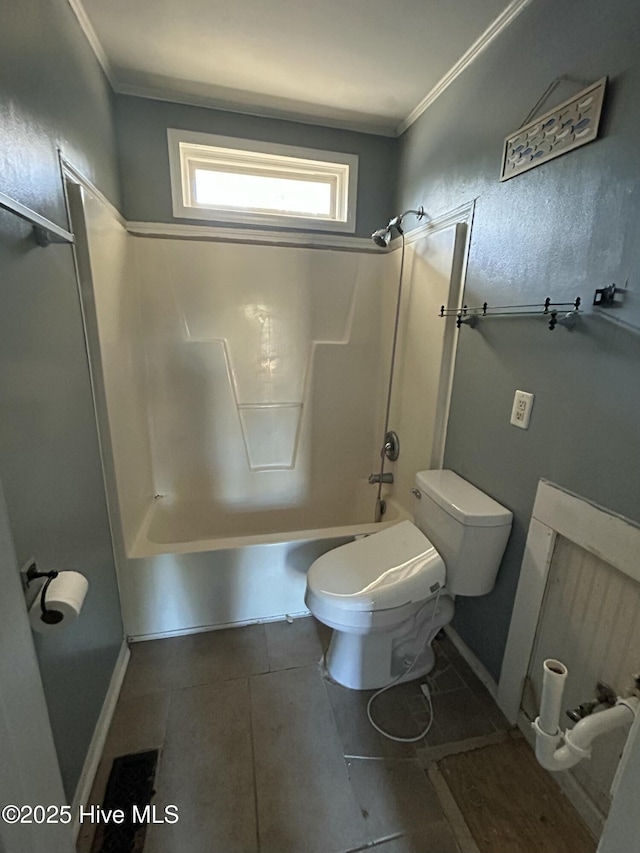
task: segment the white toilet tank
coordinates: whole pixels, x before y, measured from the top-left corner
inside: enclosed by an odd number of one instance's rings
[[[414,501],[414,522],[434,545],[444,560],[446,571],[446,589],[453,594],[465,596],[479,596],[491,592],[510,532],[512,523],[512,513],[451,470],[429,470],[416,473],[416,486],[421,496]]]

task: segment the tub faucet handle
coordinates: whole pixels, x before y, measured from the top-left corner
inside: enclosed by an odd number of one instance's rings
[[[381,451],[381,457],[385,457],[390,461],[397,461],[400,450],[399,438],[396,432],[392,430],[386,432],[383,445]]]

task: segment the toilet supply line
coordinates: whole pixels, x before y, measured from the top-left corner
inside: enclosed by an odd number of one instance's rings
[[[540,714],[531,725],[536,734],[536,757],[541,766],[550,771],[561,771],[573,767],[583,759],[591,757],[591,746],[596,737],[633,722],[640,705],[640,699],[634,695],[625,698],[617,697],[614,705],[605,710],[595,711],[579,720],[573,728],[561,733],[559,722],[564,686],[568,673],[567,667],[558,660],[548,659],[543,662],[543,685]]]
[[[383,729],[375,723],[372,716],[371,707],[374,700],[395,685],[409,674],[425,650],[431,633],[438,608],[438,604],[441,596],[442,588],[437,591],[436,598],[426,634],[419,651],[404,671],[391,682],[378,690],[369,698],[366,708],[367,718],[374,729],[384,737],[392,741],[402,743],[413,743],[423,739],[429,732],[434,721],[434,711],[429,687],[425,682],[420,685],[421,691],[427,703],[430,714],[429,721],[426,727],[419,735],[412,737],[402,737],[393,735]],[[416,620],[425,607],[433,601],[429,598],[422,606],[415,615]]]

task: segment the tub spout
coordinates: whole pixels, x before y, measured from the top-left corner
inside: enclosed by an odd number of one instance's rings
[[[381,474],[375,473],[370,474],[368,480],[369,484],[377,484],[381,482],[385,484],[392,484],[394,481],[393,477],[393,473],[390,472]]]

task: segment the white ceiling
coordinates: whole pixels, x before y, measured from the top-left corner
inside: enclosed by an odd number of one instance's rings
[[[463,67],[504,28],[529,0],[294,0],[109,0],[69,0],[117,91],[265,115],[271,115],[394,135],[448,79]]]

